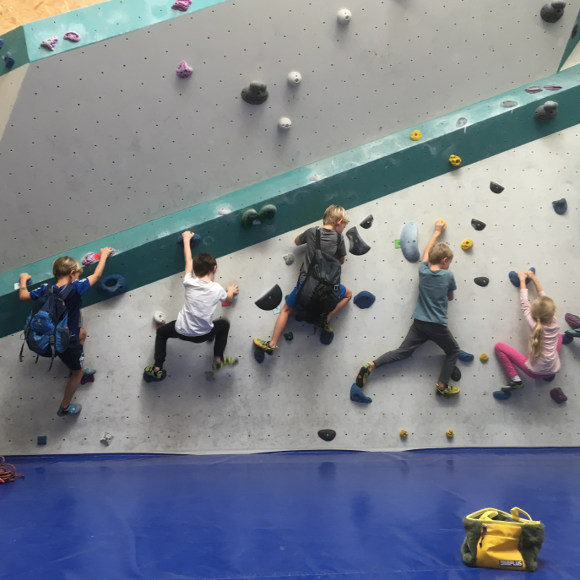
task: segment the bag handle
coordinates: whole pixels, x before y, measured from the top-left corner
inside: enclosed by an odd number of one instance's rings
[[[510,511],[510,513],[512,517],[515,521],[520,521],[520,514],[522,514],[526,516],[528,520],[532,520],[531,516],[525,511],[518,507],[513,507]]]

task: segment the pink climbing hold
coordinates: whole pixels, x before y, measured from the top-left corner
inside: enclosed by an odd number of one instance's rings
[[[53,51],[55,47],[58,42],[58,38],[56,37],[51,37],[47,39],[46,39],[41,42],[40,46],[47,49],[51,51]]]
[[[188,63],[184,60],[182,60],[179,64],[176,70],[176,73],[178,77],[183,78],[187,78],[191,76],[193,71],[193,68],[188,65]]]
[[[81,40],[81,36],[77,33],[73,31],[68,31],[70,32],[65,33],[63,37],[66,40],[76,43],[80,41]]]
[[[542,87],[538,86],[531,86],[527,88],[524,90],[528,93],[532,94],[540,92],[543,90]]]
[[[182,11],[184,12],[187,11],[192,2],[190,1],[192,0],[176,0],[172,6],[172,9]]]
[[[544,89],[551,91],[556,91],[562,89],[562,86],[557,84],[550,84],[544,86]]]

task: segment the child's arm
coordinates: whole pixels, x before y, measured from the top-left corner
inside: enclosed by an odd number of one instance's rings
[[[88,276],[87,279],[89,282],[90,286],[92,286],[101,278],[104,271],[107,259],[114,250],[110,247],[105,247],[100,250],[101,257],[95,269],[94,273]]]
[[[185,274],[191,274],[193,271],[193,263],[190,242],[194,236],[194,232],[190,231],[186,231],[182,233],[183,245],[184,249],[185,269]]]
[[[239,294],[239,289],[238,285],[234,283],[227,287],[226,291],[227,293],[227,302],[231,302],[235,295]]]
[[[294,241],[295,245],[298,246],[302,245],[307,242],[303,241],[302,240],[302,234],[298,236],[297,236]]]
[[[543,292],[543,288],[540,283],[538,279],[536,277],[534,272],[530,270],[525,273],[525,276],[531,280],[535,287],[538,294],[542,293]],[[520,278],[520,287],[522,287],[522,283]],[[524,285],[525,283],[525,277],[524,279]]]
[[[435,225],[435,229],[433,234],[424,251],[423,255],[422,262],[429,262],[429,255],[430,251],[437,241],[442,232],[446,229],[446,222],[440,219],[436,221]]]
[[[21,273],[19,276],[19,300],[24,301],[32,300],[31,299],[30,293],[27,288],[27,282],[32,278],[28,273]]]

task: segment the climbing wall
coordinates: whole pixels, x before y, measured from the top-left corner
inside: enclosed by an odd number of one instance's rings
[[[174,319],[183,301],[180,274],[85,309],[84,323],[90,332],[86,347],[87,363],[98,370],[95,383],[80,387],[75,401],[84,404],[80,417],[60,419],[56,414],[67,372],[59,362],[48,372],[48,364],[26,352],[24,363],[17,362],[18,335],[0,339],[2,370],[0,438],[4,453],[147,452],[216,453],[328,448],[333,449],[392,450],[454,446],[579,446],[577,369],[580,361],[580,342],[562,347],[562,370],[552,383],[525,378],[525,388],[507,401],[497,401],[491,395],[505,380],[492,352],[496,340],[526,350],[526,328],[519,311],[518,291],[508,281],[508,271],[534,266],[548,294],[555,299],[563,329],[565,312],[580,313],[575,273],[580,265],[576,233],[580,227],[578,195],[580,129],[575,127],[350,210],[351,225],[357,225],[371,213],[375,218],[371,229],[357,228],[372,250],[360,257],[349,254],[343,269],[343,281],[355,294],[365,289],[378,297],[371,309],[361,310],[351,303],[335,321],[335,341],[325,347],[311,326],[293,321],[288,328],[295,335],[291,342],[282,340],[279,351],[260,365],[254,360],[252,338],[270,336],[276,315],[258,309],[253,303],[277,282],[287,294],[295,282],[303,252],[292,243],[299,230],[220,259],[217,276],[222,284],[238,281],[241,293],[233,306],[218,309],[215,316],[227,316],[232,325],[227,354],[240,357],[239,365],[206,379],[211,362],[211,346],[170,341],[167,363],[168,378],[160,384],[143,383],[142,368],[151,363],[155,330],[152,315],[159,308]],[[464,351],[475,354],[473,363],[459,364],[461,395],[449,401],[436,396],[434,388],[442,358],[436,347],[426,345],[411,359],[375,372],[364,390],[374,401],[366,406],[349,401],[349,388],[360,365],[399,344],[410,325],[417,292],[417,265],[407,262],[395,245],[404,223],[413,220],[419,225],[419,246],[426,244],[436,219],[445,218],[449,227],[443,238],[456,253],[452,266],[459,289],[449,308],[449,324]],[[558,405],[550,397],[549,390],[558,386],[568,395],[568,402]],[[568,212],[557,216],[551,202],[566,197]],[[316,435],[325,428],[336,430],[336,438],[328,444]],[[465,237],[474,240],[473,249],[464,253],[459,246]],[[478,287],[472,280],[479,275],[490,278],[488,287]],[[470,224],[473,217],[486,223],[486,229],[476,232]],[[506,188],[498,195],[490,190],[490,180]],[[114,437],[108,447],[99,442],[105,431]],[[282,257],[293,252],[296,262],[288,267]],[[47,435],[47,447],[37,447],[37,436]],[[482,352],[491,356],[485,365],[477,359]],[[398,437],[401,428],[410,434],[405,442]],[[446,438],[448,428],[455,432],[452,441]]]
[[[336,22],[342,2],[294,0],[291,4],[266,0],[247,0],[225,3],[65,53],[62,38],[53,56],[34,62],[28,68],[15,107],[0,117],[5,120],[0,148],[0,192],[3,200],[0,272],[7,271],[208,200],[378,138],[555,73],[580,6],[580,0],[569,1],[561,21],[549,25],[539,18],[540,3],[499,3],[489,0],[472,3],[456,0],[440,3],[353,0],[347,4],[353,15],[349,25]],[[267,83],[270,95],[266,103],[256,107],[242,102],[240,91],[255,79]],[[31,27],[29,36],[38,42],[28,48],[38,57],[40,40],[33,35],[43,29],[48,37],[62,28],[65,15]],[[191,79],[177,79],[174,69],[183,58],[195,69]],[[121,9],[110,23],[112,30],[130,29]],[[277,120],[286,115],[293,121],[290,131],[279,131]],[[301,85],[289,85],[287,75],[297,69],[303,76]],[[105,32],[88,28],[82,42],[91,42],[91,35]],[[10,103],[0,98],[0,108],[6,110]],[[143,11],[152,4],[144,0]],[[74,19],[66,23],[74,30]]]

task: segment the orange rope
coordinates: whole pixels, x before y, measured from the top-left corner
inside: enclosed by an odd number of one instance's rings
[[[16,473],[15,467],[12,465],[5,462],[5,458],[2,456],[0,456],[0,484],[5,483],[11,482],[15,480],[15,478],[24,478],[24,475]]]

